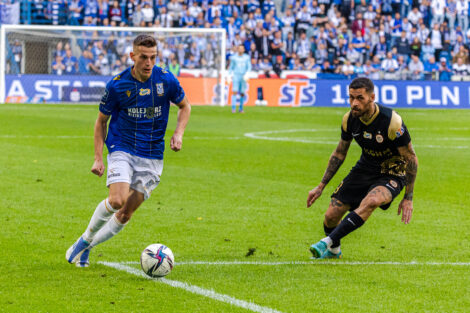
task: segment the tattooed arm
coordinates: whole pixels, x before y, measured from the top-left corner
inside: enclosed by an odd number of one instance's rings
[[[336,148],[330,157],[327,168],[319,185],[310,191],[308,196],[307,203],[307,207],[310,207],[321,195],[323,190],[336,173],[344,161],[351,143],[351,141],[346,141],[341,139]]]
[[[413,208],[413,195],[414,185],[417,173],[418,165],[418,159],[410,142],[407,146],[399,147],[398,150],[400,154],[406,161],[406,185],[405,194],[403,199],[400,203],[398,209],[398,215],[402,214],[402,220],[406,225],[410,222],[412,214]]]

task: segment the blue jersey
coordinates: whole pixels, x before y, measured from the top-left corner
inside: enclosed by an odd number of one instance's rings
[[[250,57],[246,54],[242,54],[241,56],[237,54],[236,54],[230,57],[230,63],[229,72],[234,74],[234,79],[237,77],[242,78],[247,72],[251,71],[251,62]]]
[[[105,92],[100,103],[99,110],[106,115],[111,115],[106,143],[109,152],[122,151],[141,157],[152,159],[163,159],[164,145],[164,136],[166,131],[170,106],[170,101],[177,104],[184,100],[185,94],[178,81],[171,73],[154,65],[150,78],[145,82],[138,81],[131,74],[131,67],[114,77],[107,85]]]

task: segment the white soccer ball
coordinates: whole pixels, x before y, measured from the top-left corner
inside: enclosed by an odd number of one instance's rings
[[[167,246],[160,244],[152,244],[147,247],[142,251],[140,259],[141,267],[145,274],[151,277],[163,277],[169,274],[173,268],[174,262],[174,256],[171,250]]]

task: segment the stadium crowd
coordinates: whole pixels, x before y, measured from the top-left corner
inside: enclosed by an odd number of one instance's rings
[[[148,1],[132,0],[57,0],[45,1],[35,0],[22,7],[22,23],[32,23],[60,25],[174,27],[189,28],[225,28],[227,32],[227,61],[236,50],[238,45],[243,45],[251,60],[253,70],[263,72],[269,77],[279,77],[284,70],[317,72],[319,77],[332,78],[366,76],[372,79],[455,80],[465,80],[469,75],[470,30],[468,26],[469,12],[468,0],[284,0],[276,6],[273,0],[155,0]],[[53,69],[56,73],[111,74],[130,64],[126,54],[125,42],[117,37],[106,40],[89,41],[82,45],[81,56],[72,56],[66,42],[58,44]],[[160,40],[158,63],[177,74],[180,68],[208,69],[217,67],[217,37],[193,36],[183,42]],[[23,16],[31,16],[29,21]]]

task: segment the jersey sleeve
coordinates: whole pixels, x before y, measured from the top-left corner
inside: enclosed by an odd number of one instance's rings
[[[100,112],[106,115],[111,115],[117,106],[118,101],[117,100],[116,93],[115,93],[113,81],[110,81],[106,86],[106,88],[103,96],[102,97],[99,107]]]
[[[170,75],[169,83],[170,87],[170,96],[169,98],[172,103],[178,104],[184,99],[185,95],[185,93],[179,82],[175,77],[173,74],[169,73],[167,74]]]
[[[343,117],[342,121],[341,130],[341,139],[347,141],[351,141],[353,138],[352,134],[348,129],[348,122],[350,114],[350,111],[348,111]]]
[[[390,140],[394,141],[397,147],[403,146],[407,146],[411,140],[411,138],[407,128],[402,119],[394,110],[393,112],[388,131],[388,136]]]

